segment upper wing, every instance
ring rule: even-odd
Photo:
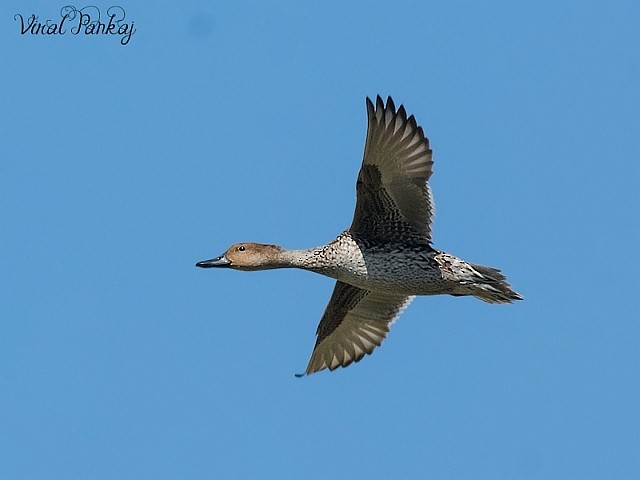
[[[305,373],[310,374],[326,368],[333,370],[340,366],[346,367],[353,362],[357,362],[366,354],[371,354],[375,347],[380,345],[388,332],[390,324],[398,317],[414,297],[366,290],[338,281],[317,329],[317,341]]]
[[[421,127],[417,126],[416,121],[413,115],[408,118],[403,105],[396,111],[392,98],[388,97],[386,106],[378,95],[375,108],[371,100],[367,97],[368,126],[363,163],[357,179],[357,202],[351,232],[368,238],[387,241],[395,239],[412,240],[431,243],[431,222],[434,209],[434,205],[430,189],[427,182],[432,173],[432,151]]]

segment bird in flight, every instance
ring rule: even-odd
[[[510,288],[505,276],[497,269],[467,262],[455,256],[433,248],[431,234],[434,201],[428,182],[432,172],[433,161],[428,139],[412,114],[408,116],[402,105],[397,110],[390,96],[385,103],[379,95],[374,103],[366,98],[368,125],[362,165],[356,183],[356,208],[351,226],[326,245],[302,250],[290,250],[274,245],[248,242],[233,244],[221,256],[196,263],[198,267],[228,268],[247,271],[283,268],[301,268],[336,279],[334,290],[318,326],[316,342],[304,376],[327,368],[331,370],[359,361],[382,343],[390,327],[416,295],[448,294],[455,296],[472,296],[489,303],[510,303],[523,298]]]

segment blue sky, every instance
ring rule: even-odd
[[[22,35],[15,14],[59,21],[62,2],[8,1],[0,5],[0,283],[0,477],[10,479],[338,478],[569,479],[624,479],[640,477],[640,330],[638,320],[640,141],[640,5],[635,2],[322,2],[137,2],[120,3],[137,29],[125,47],[115,35]],[[434,148],[435,246],[474,262],[501,268],[526,301],[511,306],[487,305],[472,298],[426,297],[416,299],[372,356],[349,368],[298,379],[312,351],[315,329],[334,285],[330,279],[294,270],[249,273],[195,269],[194,262],[218,255],[235,241],[261,241],[298,249],[326,243],[351,223],[366,126],[365,96],[390,95],[418,118]]]

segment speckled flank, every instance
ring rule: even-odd
[[[250,243],[233,244],[222,256],[196,264],[202,267],[225,267],[243,270],[255,270],[279,268],[300,268],[328,276],[337,280],[332,296],[318,327],[316,344],[305,373],[309,374],[327,368],[331,370],[357,361],[380,345],[392,324],[416,295],[450,294],[456,296],[473,296],[488,303],[509,303],[523,298],[512,290],[499,270],[471,263],[431,247],[431,226],[434,204],[428,181],[432,173],[432,152],[427,139],[413,116],[408,117],[403,106],[396,110],[390,96],[385,104],[378,96],[375,105],[367,98],[368,128],[363,162],[357,181],[357,204],[352,225],[332,242],[319,247],[302,250],[286,250],[279,246]]]

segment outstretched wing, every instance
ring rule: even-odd
[[[366,290],[338,281],[317,329],[317,341],[305,373],[310,374],[326,368],[333,370],[340,366],[345,367],[360,360],[366,354],[371,354],[375,347],[380,345],[388,332],[390,324],[398,317],[414,297]]]
[[[403,105],[396,111],[393,100],[388,96],[386,107],[378,95],[375,108],[371,100],[367,97],[368,126],[363,163],[357,179],[357,200],[354,218],[350,230],[355,235],[374,240],[387,241],[400,240],[406,243],[409,239],[421,243],[431,243],[431,224],[434,206],[431,192],[427,182],[432,173],[432,151],[421,127],[418,126],[413,115],[408,118]]]

